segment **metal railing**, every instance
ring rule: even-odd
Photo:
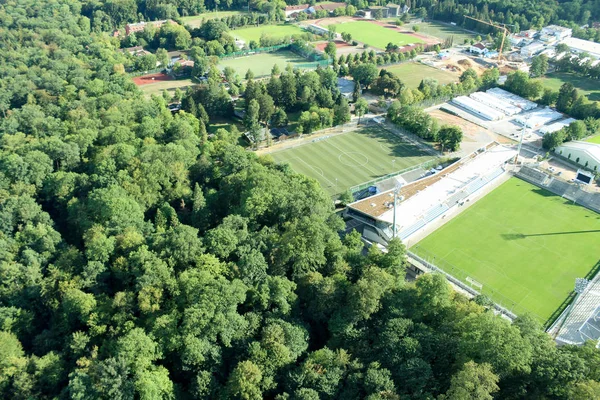
[[[500,293],[487,284],[485,280],[475,274],[469,273],[456,266],[451,263],[432,254],[417,245],[417,246],[408,251],[408,255],[433,270],[442,273],[447,277],[449,281],[475,296],[482,294],[490,298],[494,303],[494,308],[514,320],[518,315],[527,313],[536,317],[539,321],[544,322],[546,319],[533,312],[526,307]],[[468,285],[469,280],[474,280],[480,283],[482,287],[479,291]]]

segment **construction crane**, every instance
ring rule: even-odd
[[[497,24],[490,22],[485,21],[472,17],[465,15],[464,16],[464,17],[484,24],[500,29],[503,31],[502,41],[499,50],[498,61],[500,65],[501,62],[503,49],[506,36],[509,31],[506,27],[506,26],[510,24]]]

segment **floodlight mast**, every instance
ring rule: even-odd
[[[400,192],[402,185],[403,184],[399,183],[395,186],[394,191],[394,203],[393,214],[393,237],[391,238],[396,238],[397,234],[396,216],[397,212],[397,206],[398,196]]]

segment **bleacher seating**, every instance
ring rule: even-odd
[[[446,204],[440,204],[433,207],[426,212],[421,219],[400,233],[400,238],[404,239],[408,237],[450,209]]]
[[[525,166],[524,165],[518,173],[518,175],[523,177],[527,180],[529,180],[535,183],[538,183],[544,186],[547,179],[548,179],[548,175],[542,172],[532,168]]]
[[[419,220],[399,233],[399,237],[403,240],[407,238],[443,214],[462,200],[486,185],[488,183],[500,176],[505,171],[501,168],[498,168],[485,176],[472,179],[465,185],[465,190],[461,189],[450,197],[443,203],[430,208]]]

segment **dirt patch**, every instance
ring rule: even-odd
[[[464,135],[464,141],[476,143],[486,144],[493,140],[506,143],[511,143],[511,141],[498,135],[487,129],[477,125],[458,116],[453,115],[439,109],[428,111],[431,116],[439,121],[441,125],[452,125],[460,127]]]
[[[133,82],[138,86],[140,86],[154,83],[162,81],[169,81],[175,79],[171,76],[163,73],[155,73],[157,74],[152,74],[140,76],[132,78]]]

